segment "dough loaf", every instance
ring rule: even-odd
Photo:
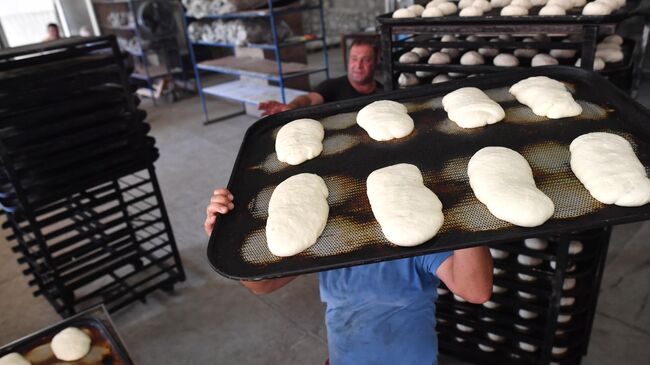
[[[317,157],[322,151],[323,147],[322,143],[324,136],[324,129],[320,122],[312,119],[298,119],[283,126],[278,133],[276,138],[275,147],[276,153],[280,161],[293,165],[297,165],[305,161]]]
[[[14,352],[6,355],[0,358],[0,365],[31,365],[31,363],[21,355],[18,353]]]
[[[385,141],[404,137],[410,134],[414,128],[414,124],[412,119],[408,114],[407,108],[398,102],[385,100],[376,101],[366,106],[359,111],[356,118],[357,122],[363,129],[367,131],[370,137],[378,141]]]
[[[525,158],[515,151],[504,147],[485,147],[474,154],[468,163],[468,174],[471,187],[478,200],[485,204],[492,214],[498,218],[519,226],[528,227],[540,226],[554,214],[554,204],[547,196],[536,187],[531,168]]]
[[[313,245],[318,239],[326,225],[329,212],[329,207],[327,202],[328,190],[322,178],[315,174],[303,173],[291,177],[279,184],[273,192],[269,202],[268,212],[269,214],[266,225],[266,235],[268,247],[272,254],[282,257],[292,256],[301,252]]]
[[[75,327],[69,327],[57,333],[52,339],[51,344],[52,351],[57,359],[65,361],[76,361],[84,357],[89,352],[91,345],[91,338],[83,331]]]
[[[496,123],[505,118],[505,113],[502,107],[497,103],[489,98],[484,92],[477,88],[471,87],[465,87],[454,91],[444,96],[442,102],[444,110],[448,113],[448,118],[463,128],[474,128]]]
[[[371,205],[372,211],[388,241],[396,245],[408,247],[421,244],[429,240],[436,235],[444,220],[441,203],[437,196],[423,184],[423,180],[420,170],[414,165],[401,163],[376,170],[367,177],[367,194]]]
[[[534,76],[518,82],[508,90],[521,103],[531,108],[534,114],[547,117],[553,119],[576,116],[582,113],[582,107],[574,100],[570,92],[568,92],[564,84],[556,80],[543,76]]]
[[[572,171],[594,198],[603,203],[629,207],[640,206],[650,202],[650,180],[646,175],[646,169],[636,156],[630,143],[624,138],[615,134],[600,132],[594,132],[577,137],[570,145],[571,158],[570,162]]]

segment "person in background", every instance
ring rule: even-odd
[[[263,111],[262,115],[268,115],[305,106],[316,105],[331,102],[339,101],[373,94],[383,90],[383,86],[374,79],[375,75],[375,69],[378,58],[378,53],[376,45],[372,42],[361,40],[357,40],[352,43],[349,54],[349,60],[347,66],[347,75],[323,81],[312,91],[306,95],[298,96],[287,104],[283,104],[277,101],[270,100],[262,102],[258,105],[258,109]]]
[[[54,23],[49,23],[47,26],[47,37],[43,40],[44,42],[56,40],[61,39],[58,25]]]

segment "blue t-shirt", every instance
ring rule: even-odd
[[[327,305],[326,318],[330,365],[382,365],[386,364],[417,365],[435,365],[438,351],[435,327],[435,303],[439,281],[435,273],[442,262],[450,256],[452,252],[440,253],[328,271],[319,273],[321,300]]]

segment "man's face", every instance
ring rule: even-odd
[[[356,45],[350,48],[350,55],[348,63],[348,77],[351,81],[362,84],[370,83],[374,79],[375,59],[375,55],[372,47],[367,45]]]
[[[47,29],[49,37],[54,38],[59,38],[59,33],[58,28],[53,26],[49,26]]]

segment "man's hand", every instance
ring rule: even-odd
[[[207,235],[210,236],[218,215],[221,214],[227,214],[230,210],[234,209],[233,196],[226,188],[217,188],[213,193],[210,200],[210,204],[207,206],[206,213],[206,218],[204,224],[204,228]]]
[[[280,103],[276,101],[271,100],[267,101],[261,102],[258,105],[258,110],[263,110],[262,116],[270,115],[289,110],[292,108],[289,105]]]

